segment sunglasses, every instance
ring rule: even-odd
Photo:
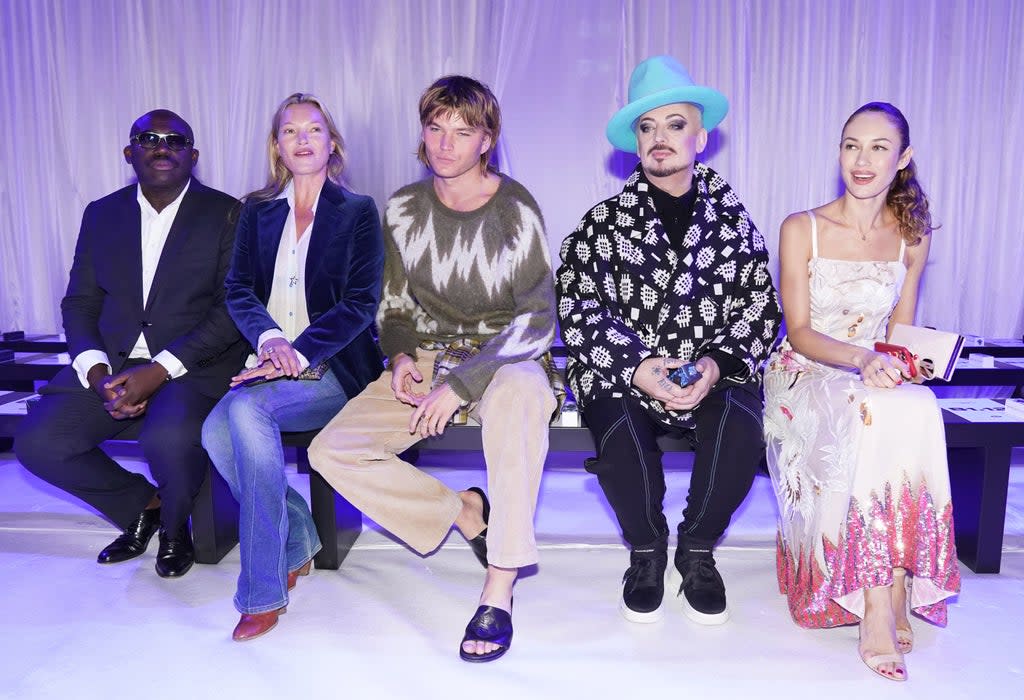
[[[166,147],[173,151],[182,151],[191,148],[193,144],[192,138],[176,133],[162,133],[151,131],[146,131],[133,135],[129,140],[144,149],[149,150],[156,149],[162,141]]]

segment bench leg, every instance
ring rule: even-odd
[[[239,507],[227,484],[216,470],[210,466],[207,471],[207,476],[196,498],[191,518],[192,532],[196,562],[204,564],[216,564],[238,543]]]
[[[1005,520],[1009,471],[1012,448],[1008,447],[947,448],[952,497],[956,543],[959,559],[975,573],[999,573]]]
[[[308,457],[308,450],[303,447],[296,447],[296,456],[297,474],[304,474],[308,475],[312,473],[312,469]]]
[[[314,564],[317,569],[338,569],[359,536],[362,528],[362,513],[335,491],[317,471],[310,470],[310,492],[311,510],[322,548],[314,558]]]

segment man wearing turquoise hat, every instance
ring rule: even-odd
[[[728,113],[728,100],[715,89],[696,85],[684,67],[671,56],[656,56],[641,63],[631,75],[628,104],[613,116],[607,127],[607,138],[616,148],[637,153],[640,162],[619,194],[593,207],[563,243],[556,283],[562,337],[570,355],[566,373],[599,451],[586,468],[596,474],[632,551],[624,579],[620,611],[632,622],[654,622],[661,618],[669,530],[662,508],[666,489],[657,437],[668,434],[684,437],[694,445],[695,455],[687,503],[678,531],[678,545],[669,579],[686,615],[697,624],[722,624],[729,618],[724,585],[711,551],[749,490],[764,453],[759,369],[776,339],[782,315],[768,269],[768,258],[763,239],[736,194],[715,171],[695,159],[706,147],[708,135]]]

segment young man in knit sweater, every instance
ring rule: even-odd
[[[764,242],[735,193],[719,175],[694,159],[705,147],[708,134],[724,117],[729,105],[719,91],[696,85],[676,59],[661,55],[641,63],[630,78],[629,103],[610,120],[606,134],[615,148],[636,152],[641,160],[620,194],[595,206],[563,243],[557,281],[561,332],[570,355],[567,375],[599,450],[586,468],[596,474],[632,550],[619,610],[632,622],[653,622],[660,619],[669,530],[662,508],[666,488],[657,436],[671,432],[686,436],[696,448],[693,469],[670,580],[689,619],[702,624],[721,624],[729,618],[724,585],[711,551],[747,493],[764,453],[759,368],[774,342],[782,316],[768,270]],[[669,378],[672,371],[692,361],[701,377],[685,387]]]
[[[519,568],[538,562],[532,519],[548,444],[548,422],[557,404],[542,362],[555,334],[555,298],[547,243],[538,204],[521,185],[488,166],[500,131],[500,109],[488,87],[460,75],[438,79],[421,97],[419,110],[423,132],[418,156],[433,176],[398,190],[388,202],[384,218],[385,256],[383,294],[378,316],[380,342],[390,367],[320,432],[309,451],[311,464],[352,504],[423,555],[437,548],[454,524],[488,570],[478,609],[467,627],[459,655],[467,661],[489,661],[503,655],[511,643],[512,590]],[[480,421],[492,508],[479,488],[457,493],[396,456],[422,438],[440,434],[460,408]]]

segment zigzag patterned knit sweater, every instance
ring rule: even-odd
[[[440,341],[446,344],[464,337],[484,343],[479,353],[452,370],[446,381],[462,400],[479,400],[496,370],[505,364],[538,358],[549,348],[555,333],[555,300],[549,250],[539,208],[530,193],[513,179],[503,175],[498,189],[486,204],[470,213],[449,209],[436,197],[431,178],[403,187],[389,199],[384,216],[385,260],[382,298],[378,314],[380,345],[389,358],[403,352],[415,358],[420,342]]]

